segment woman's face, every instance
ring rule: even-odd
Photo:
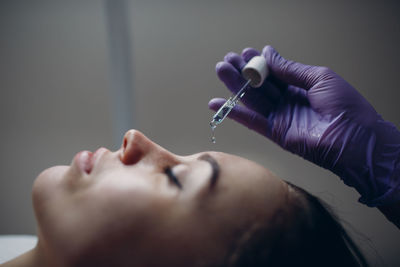
[[[33,190],[33,202],[38,224],[39,245],[51,262],[77,265],[81,264],[143,266],[197,266],[220,262],[240,235],[257,224],[273,227],[273,217],[284,207],[288,190],[286,184],[264,168],[255,163],[239,157],[217,152],[208,152],[185,156],[180,156],[173,154],[154,143],[138,131],[130,130],[125,134],[121,148],[114,152],[102,148],[93,153],[82,151],[75,156],[70,166],[56,166],[43,171],[36,179]]]

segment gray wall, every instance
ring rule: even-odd
[[[230,94],[215,76],[214,65],[229,51],[240,52],[242,48],[250,46],[260,49],[266,44],[271,44],[285,57],[309,64],[329,66],[351,83],[369,100],[383,117],[399,126],[400,118],[397,103],[400,95],[397,80],[400,40],[400,4],[396,1],[188,1],[143,0],[130,2],[129,6],[133,69],[132,78],[134,90],[132,99],[135,127],[161,145],[178,154],[189,154],[204,150],[218,150],[247,157],[266,166],[279,175],[321,197],[333,206],[340,217],[351,225],[350,231],[374,265],[400,266],[400,232],[375,209],[367,208],[357,202],[358,194],[352,189],[347,187],[334,175],[282,150],[271,142],[233,122],[227,120],[216,132],[217,144],[211,144],[208,123],[213,113],[207,109],[207,101],[214,96],[225,97]],[[37,174],[45,168],[57,164],[69,164],[74,154],[83,149],[93,150],[100,146],[113,147],[113,114],[109,91],[107,34],[103,1],[28,1],[2,0],[0,4],[0,124],[0,166],[3,172],[0,182],[0,234],[35,234],[35,224],[30,198],[31,185]]]

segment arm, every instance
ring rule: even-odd
[[[228,116],[249,128],[267,137],[285,149],[337,174],[346,184],[355,188],[361,196],[359,201],[371,207],[377,207],[398,227],[400,218],[399,208],[400,198],[400,133],[396,127],[383,119],[359,92],[333,71],[325,67],[307,65],[284,59],[270,46],[266,46],[261,53],[266,59],[271,74],[260,88],[249,90],[243,98],[244,106],[236,106]],[[245,49],[241,56],[231,53],[225,56],[224,61],[217,64],[216,70],[219,77],[234,94],[244,81],[240,73],[241,68],[254,56],[261,54],[253,49]],[[223,99],[212,99],[209,104],[210,109],[217,110],[223,103]]]

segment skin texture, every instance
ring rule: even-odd
[[[274,232],[277,228],[275,217],[286,207],[288,191],[287,184],[260,165],[242,158],[218,152],[205,152],[188,156],[175,155],[154,143],[138,131],[130,130],[125,135],[120,149],[114,152],[101,148],[93,154],[89,152],[80,152],[74,158],[70,166],[56,166],[43,171],[35,181],[33,189],[33,203],[38,225],[39,243],[29,256],[42,266],[208,266],[217,266],[227,258],[234,244],[250,231],[260,225]],[[175,184],[168,176],[166,171],[168,167],[178,180],[180,185]],[[213,171],[210,157],[216,160],[218,179]]]

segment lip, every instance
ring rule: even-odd
[[[91,171],[92,167],[92,163],[91,163],[93,155],[93,153],[89,151],[85,150],[84,151],[78,152],[74,158],[74,161],[82,172],[89,174]]]
[[[93,154],[90,161],[91,165],[91,169],[90,167],[89,173],[93,170],[96,164],[100,159],[104,153],[108,152],[108,149],[102,147],[98,149],[93,153]]]
[[[83,172],[87,174],[90,174],[101,157],[101,156],[109,150],[105,148],[102,147],[98,149],[93,153],[89,151],[85,150],[78,153],[76,155],[74,158],[75,163],[79,166],[79,169]]]

